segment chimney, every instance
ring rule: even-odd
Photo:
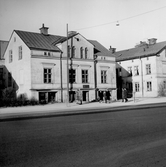
[[[43,26],[39,29],[41,34],[46,35],[48,35],[48,30],[49,28],[44,26],[44,24],[41,25]]]
[[[115,53],[116,52],[116,48],[112,48],[110,45],[109,51],[110,49],[111,53]]]
[[[157,39],[155,38],[150,38],[152,39],[148,39],[149,43],[149,45],[153,45],[156,44]]]

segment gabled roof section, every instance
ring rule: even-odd
[[[60,50],[57,46],[53,45],[53,43],[61,40],[65,38],[64,37],[55,35],[46,35],[38,33],[22,31],[18,30],[14,30],[23,41],[30,49],[45,50],[51,51],[60,52]]]
[[[96,52],[95,55],[100,56],[104,56],[115,57],[114,54],[110,53],[112,52],[107,49],[97,41],[95,40],[88,40],[92,45],[93,43],[95,50],[96,48]]]
[[[166,41],[162,42],[160,42],[152,45],[148,45],[148,44],[144,46],[140,46],[138,47],[125,50],[115,52],[114,54],[116,55],[116,61],[122,61],[127,60],[134,59],[138,58],[143,57],[153,56],[159,54],[165,47],[166,49]]]

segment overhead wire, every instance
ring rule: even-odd
[[[132,16],[125,18],[110,22],[96,25],[82,28],[76,30],[81,30],[93,28],[107,25],[115,23],[119,22],[118,23],[123,21],[131,19],[137,17],[150,13],[155,11],[160,10],[164,8],[166,8],[166,6],[165,6],[155,9],[142,13]]]

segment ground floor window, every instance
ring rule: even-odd
[[[39,102],[44,103],[50,103],[55,102],[56,98],[56,92],[39,92]]]
[[[147,91],[152,91],[152,84],[150,80],[148,83],[147,81]]]
[[[140,91],[140,87],[139,82],[136,82],[135,85],[135,92],[139,92]]]

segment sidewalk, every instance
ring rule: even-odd
[[[29,117],[34,117],[32,118],[39,117],[44,117],[59,115],[68,115],[73,114],[88,113],[93,111],[90,110],[94,110],[93,112],[102,111],[101,109],[108,109],[113,111],[118,110],[126,110],[134,108],[132,107],[136,108],[139,106],[147,105],[149,106],[152,104],[166,103],[166,97],[158,97],[156,98],[137,98],[136,97],[135,102],[133,98],[128,99],[128,103],[123,103],[119,100],[111,103],[100,103],[98,102],[84,103],[81,105],[74,103],[64,104],[66,103],[57,103],[44,105],[30,106],[16,107],[0,108],[0,120],[11,119],[21,119]]]

